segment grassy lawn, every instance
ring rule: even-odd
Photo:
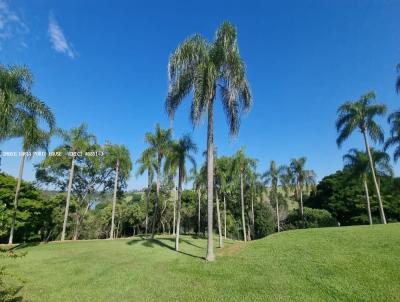
[[[214,263],[204,262],[206,240],[183,236],[182,253],[172,251],[173,238],[161,236],[152,242],[136,238],[111,241],[101,240],[43,244],[23,248],[19,251],[28,251],[24,258],[2,260],[9,272],[23,280],[22,295],[29,301],[222,301],[400,301],[400,224],[300,230],[285,232],[260,240],[250,242],[245,245],[240,242],[227,241],[225,250],[218,250],[218,260]]]

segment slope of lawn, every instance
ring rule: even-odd
[[[213,263],[206,263],[202,258],[205,254],[206,240],[184,236],[181,245],[183,253],[176,253],[172,250],[173,238],[161,236],[154,241],[144,240],[138,237],[111,241],[103,240],[42,244],[18,249],[28,253],[23,258],[1,260],[11,274],[23,281],[21,293],[29,301],[224,301],[400,301],[400,224],[383,225],[300,230],[285,232],[247,243],[228,241],[224,250],[218,250],[218,260]]]

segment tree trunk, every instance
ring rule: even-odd
[[[226,223],[226,198],[225,193],[223,198],[224,208],[224,238],[227,239]]]
[[[276,209],[277,225],[277,231],[280,232],[280,224],[279,209],[279,203],[277,193],[276,196]]]
[[[244,202],[243,185],[243,174],[244,173],[240,172],[240,182],[241,200],[241,205],[242,219],[243,233],[243,237],[245,244],[247,241],[246,231],[245,218]]]
[[[225,247],[224,246],[222,231],[221,218],[220,213],[219,200],[218,196],[218,192],[216,190],[216,199],[217,217],[218,226],[219,238],[219,247],[221,248]]]
[[[146,197],[146,209],[145,226],[145,235],[147,238],[148,230],[148,217],[149,207],[149,203],[151,188],[151,175],[149,170],[148,172],[148,187]]]
[[[80,217],[79,219],[78,209],[77,212],[75,216],[75,226],[73,239],[75,242],[78,238],[78,232],[80,231],[78,231],[80,223]]]
[[[180,163],[178,179],[178,195],[177,214],[176,229],[175,246],[175,250],[178,251],[179,251],[179,244],[180,230],[181,210],[182,187],[183,179],[183,163]]]
[[[255,221],[254,206],[254,202],[253,193],[250,195],[252,195],[251,198],[251,212],[252,226],[251,230],[253,231],[253,236],[254,234],[254,227]]]
[[[372,218],[370,205],[370,201],[367,182],[366,175],[364,178],[364,185],[366,197],[367,207],[368,217],[369,223],[370,225],[374,224],[372,222]]]
[[[174,195],[173,197],[173,235],[176,235],[176,222],[177,224],[176,219],[176,200]],[[179,195],[179,191],[178,194]],[[178,197],[179,200],[179,196]]]
[[[114,189],[113,196],[112,213],[111,226],[110,235],[110,239],[113,239],[114,237],[114,229],[115,211],[117,199],[117,190],[118,182],[119,164],[119,160],[117,160],[115,172],[115,176]]]
[[[213,98],[211,98],[208,105],[208,120],[207,143],[207,215],[208,222],[207,227],[208,238],[207,243],[207,250],[206,261],[214,261],[215,257],[213,243],[213,202],[214,168],[214,156],[213,133]]]
[[[201,192],[199,188],[198,193],[198,231],[198,235],[200,235],[201,229]]]
[[[17,181],[16,191],[15,195],[14,204],[14,210],[13,212],[11,226],[9,240],[9,244],[12,244],[13,242],[13,238],[15,230],[16,219],[16,215],[18,204],[18,198],[19,196],[22,179],[24,167],[25,157],[26,155],[24,151],[20,162],[19,173]]]
[[[300,203],[301,218],[303,226],[304,229],[305,226],[304,215],[303,198],[302,186],[300,183],[299,187]]]
[[[380,214],[381,222],[382,224],[386,224],[386,220],[382,202],[380,191],[375,173],[375,169],[372,158],[371,154],[367,137],[365,131],[361,132],[363,133],[366,149],[368,156],[371,170],[374,183],[376,191],[378,198]]]
[[[66,206],[65,210],[63,226],[61,238],[61,241],[64,241],[65,239],[67,222],[71,195],[72,185],[73,178],[74,172],[75,162],[75,158],[73,157],[72,159],[70,173],[68,187],[67,195]]]
[[[156,193],[156,199],[155,203],[153,219],[152,224],[152,232],[151,239],[154,239],[155,233],[156,222],[158,213],[159,196],[160,184],[161,180],[160,179],[160,173],[161,159],[160,155],[158,155],[157,166],[157,174]]]

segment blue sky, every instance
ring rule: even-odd
[[[229,155],[245,145],[248,155],[258,159],[260,172],[265,170],[270,160],[274,159],[280,164],[287,163],[293,157],[308,156],[307,167],[316,170],[319,179],[341,168],[343,153],[353,147],[363,148],[362,140],[357,133],[339,150],[335,144],[336,134],[334,126],[337,108],[343,101],[355,99],[367,91],[375,90],[379,101],[386,103],[390,112],[400,106],[400,96],[395,94],[396,63],[400,63],[400,1],[340,1],[143,1],[44,1],[0,0],[0,63],[5,64],[27,64],[35,76],[34,93],[52,107],[57,117],[58,126],[67,129],[86,122],[102,144],[106,140],[128,146],[135,161],[144,147],[144,133],[152,130],[157,122],[168,128],[169,122],[164,110],[164,103],[167,91],[167,65],[169,55],[183,39],[194,33],[199,33],[211,40],[220,22],[230,20],[238,29],[238,40],[241,54],[246,64],[254,102],[251,112],[243,117],[240,133],[235,140],[229,138],[227,125],[220,104],[216,105],[215,140],[220,155]],[[206,121],[194,130],[189,122],[189,98],[177,113],[175,123],[175,137],[190,132],[201,151],[206,147]],[[17,174],[18,158],[2,158],[2,170],[13,175]],[[12,140],[0,145],[2,151],[20,151],[20,141]],[[129,189],[145,186],[145,178],[136,179],[133,174],[129,181]],[[26,168],[24,179],[35,179],[31,161]],[[388,131],[386,122],[382,120],[387,135]],[[394,165],[398,175],[400,165]],[[197,159],[203,160],[200,151]]]

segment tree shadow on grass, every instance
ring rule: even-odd
[[[175,252],[175,248],[172,246],[164,242],[164,241],[168,241],[174,243],[175,239],[174,238],[170,238],[150,239],[146,239],[142,236],[141,239],[133,239],[127,242],[128,245],[133,245],[139,243],[143,244],[142,245],[142,246],[154,248],[156,246],[157,246],[168,249]],[[195,255],[181,251],[178,251],[178,253],[192,257],[204,260],[206,258],[199,256]],[[202,247],[197,246],[186,240],[181,239],[180,241],[183,242],[187,243],[196,247],[200,248]]]

